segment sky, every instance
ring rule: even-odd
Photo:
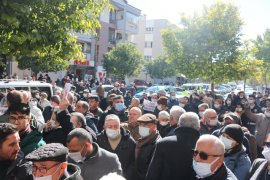
[[[189,15],[193,15],[195,11],[200,13],[204,5],[209,5],[215,2],[215,0],[128,0],[129,4],[137,8],[142,10],[142,14],[146,14],[148,19],[168,19],[171,23],[175,24],[179,24],[180,20],[180,14],[185,13]],[[259,35],[263,34],[267,28],[270,28],[270,0],[225,0],[229,2],[232,2],[239,7],[240,12],[241,16],[244,20],[245,24],[243,28],[244,39],[255,39]]]

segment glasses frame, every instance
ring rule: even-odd
[[[55,164],[49,168],[43,167],[38,167],[34,165],[32,165],[32,172],[37,172],[37,170],[43,174],[46,174],[48,171],[56,166],[61,164],[62,163],[59,163]]]
[[[195,156],[199,155],[200,159],[205,160],[207,160],[209,156],[216,157],[220,157],[224,155],[211,155],[206,153],[202,151],[197,151],[199,150],[192,149],[193,155],[193,157],[197,157]]]

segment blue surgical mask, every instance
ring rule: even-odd
[[[115,106],[115,108],[117,111],[121,111],[125,109],[127,107],[123,104],[125,103],[117,103]]]

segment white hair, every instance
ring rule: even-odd
[[[197,142],[200,141],[204,141],[204,142],[206,141],[212,144],[213,145],[209,147],[212,148],[217,154],[222,155],[225,153],[225,147],[222,141],[217,137],[213,135],[207,134],[203,135],[201,135]]]
[[[213,109],[209,108],[210,109],[206,109],[203,115],[204,118],[207,119],[209,115],[209,113],[214,113],[212,112],[216,113],[217,112]]]
[[[104,124],[106,125],[108,121],[113,120],[119,123],[120,125],[120,120],[118,116],[114,114],[110,114],[106,116]]]
[[[170,118],[170,116],[168,112],[166,111],[160,111],[158,115],[158,117],[164,117],[168,119]]]
[[[142,112],[140,108],[136,107],[132,107],[129,111],[130,113],[131,110],[135,110],[136,111],[141,115],[142,115]]]
[[[181,115],[186,112],[185,109],[181,108],[183,107],[177,106],[173,106],[170,111],[170,117],[171,117],[178,122]]]
[[[108,173],[110,174],[104,176],[99,180],[127,180],[125,178],[121,176],[116,173]]]
[[[192,128],[196,130],[199,130],[200,128],[200,122],[199,117],[196,113],[192,112],[186,112],[182,114],[179,119],[178,123],[179,127],[188,127]]]

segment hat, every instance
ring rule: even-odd
[[[88,89],[84,89],[83,92],[84,93],[89,93],[89,90]]]
[[[257,98],[252,94],[248,96],[251,97],[255,99]]]
[[[167,106],[167,102],[168,98],[163,96],[159,98],[157,102],[159,104]]]
[[[243,130],[242,129],[240,125],[236,124],[230,124],[226,126],[225,127],[222,131],[222,133],[225,133],[233,139],[240,144],[242,144],[244,136]]]
[[[145,114],[139,117],[137,121],[140,122],[146,122],[144,123],[152,122],[156,122],[157,120],[156,116],[152,114],[148,113]]]
[[[229,119],[233,121],[237,124],[241,125],[241,121],[239,117],[234,113],[232,112],[227,113],[225,114],[223,119],[229,118]]]
[[[31,161],[49,161],[64,162],[66,161],[68,153],[68,151],[66,147],[59,143],[49,143],[51,144],[46,144],[35,150],[29,154],[27,155],[25,159]]]
[[[159,90],[158,93],[162,95],[160,96],[166,96],[166,91],[164,90]]]

